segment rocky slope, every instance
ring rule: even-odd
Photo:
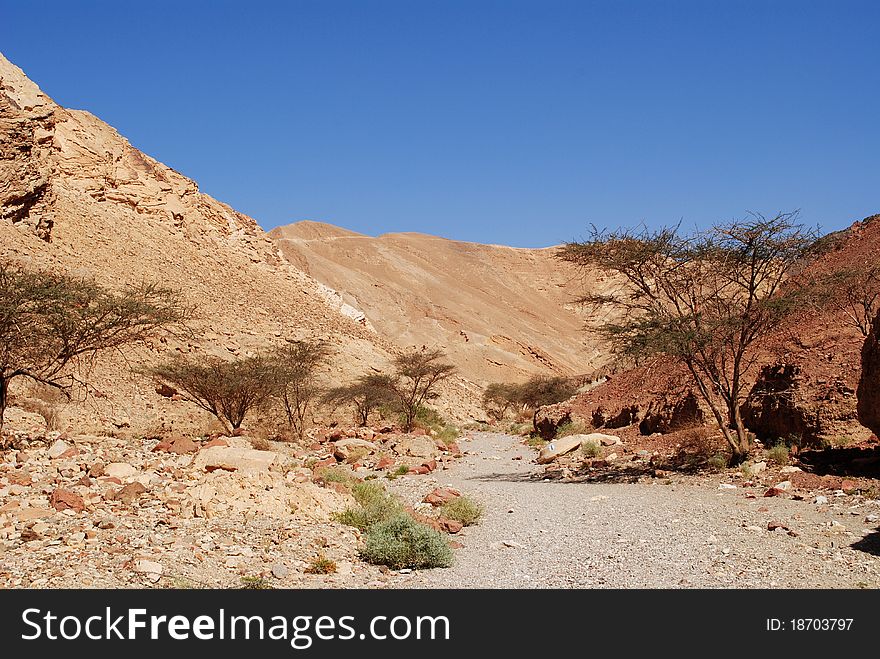
[[[98,363],[90,379],[100,393],[86,403],[65,408],[65,422],[75,423],[77,430],[105,428],[204,425],[208,420],[186,403],[171,401],[158,395],[144,377],[131,377],[129,366],[165,357],[175,351],[240,355],[285,338],[315,337],[328,341],[336,356],[324,376],[330,383],[386,365],[394,346],[365,325],[363,315],[349,306],[334,292],[287,262],[253,219],[200,192],[195,182],[135,149],[111,127],[87,112],[62,108],[44,94],[23,72],[0,55],[0,257],[90,276],[109,286],[151,281],[182,290],[198,308],[197,337],[190,345],[158,344]],[[446,388],[449,406],[466,411],[475,394],[461,379]],[[19,396],[36,395],[28,389],[18,389]]]
[[[758,368],[750,373],[751,389],[742,409],[745,426],[770,445],[782,439],[805,445],[814,445],[822,442],[847,443],[867,440],[872,433],[858,422],[856,389],[861,375],[863,335],[833,304],[804,308],[794,315],[780,331],[759,346]],[[680,429],[688,424],[712,423],[711,413],[701,403],[684,368],[661,359],[632,370],[612,374],[608,381],[563,404],[542,409],[535,420],[544,435],[550,437],[558,424],[571,420],[593,427],[620,428],[631,426],[643,434]],[[873,216],[854,224],[845,231],[825,237],[826,249],[809,265],[807,276],[818,277],[880,261],[880,216]]]
[[[274,229],[269,233],[287,259],[322,283],[340,292],[345,302],[363,311],[371,327],[402,346],[443,346],[466,377],[482,384],[493,381],[521,381],[536,373],[572,375],[590,372],[602,363],[603,354],[583,330],[584,318],[572,301],[589,286],[598,286],[600,282],[584,279],[571,266],[554,259],[554,249],[523,249],[461,242],[415,233],[400,233],[371,237],[317,222],[301,222]]]

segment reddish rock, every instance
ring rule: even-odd
[[[394,459],[387,457],[383,457],[377,462],[376,467],[378,469],[385,469],[394,465],[395,463]]]
[[[324,467],[332,466],[338,464],[335,458],[331,456],[323,460],[317,462],[313,467],[313,471],[316,471]]]
[[[71,447],[59,456],[60,459],[70,458],[75,456],[79,454],[79,450],[75,447]]]
[[[438,465],[437,461],[432,459],[423,463],[422,466],[427,468],[430,471],[434,471],[437,469]]]
[[[430,470],[426,466],[422,465],[416,467],[411,467],[408,473],[418,475],[426,475],[430,473]]]
[[[458,490],[450,488],[436,488],[424,497],[423,502],[427,503],[433,506],[440,506],[462,495]]]
[[[462,452],[457,442],[452,442],[446,445],[446,450],[448,451],[455,457],[462,457]]]
[[[856,482],[850,479],[842,480],[840,489],[847,493],[850,493],[857,490],[858,486]]]
[[[451,534],[456,534],[462,530],[463,526],[461,522],[444,517],[439,517],[437,521],[441,531]]]
[[[775,487],[771,487],[764,493],[763,497],[772,497],[781,496],[785,494],[785,490]]]
[[[224,440],[219,438],[212,438],[211,440],[203,444],[201,448],[224,447],[228,447],[228,443]]]
[[[465,546],[462,543],[455,541],[450,540],[448,543],[449,547],[453,549],[461,549]]]
[[[93,462],[88,468],[88,475],[95,479],[104,475],[104,471],[105,465],[101,462]]]
[[[115,484],[122,485],[122,480],[116,477],[102,477],[100,480],[105,483],[111,483]]]
[[[59,488],[54,490],[50,498],[50,504],[55,510],[60,511],[70,509],[80,513],[86,507],[81,496],[69,490]]]
[[[155,388],[156,393],[163,397],[170,398],[178,394],[178,391],[174,388],[165,384],[158,384]]]
[[[880,313],[874,318],[869,334],[863,343],[861,355],[861,374],[857,389],[857,413],[859,422],[876,434],[880,434]]]
[[[8,475],[8,477],[10,484],[25,486],[32,485],[32,479],[28,471],[16,471]]]
[[[345,434],[342,429],[333,429],[328,433],[327,438],[332,441],[336,441],[344,438]]]
[[[109,498],[112,500],[116,500],[121,501],[127,505],[131,505],[135,501],[140,498],[143,493],[147,491],[147,487],[136,481],[126,485],[115,492]]]
[[[77,483],[77,484],[82,486],[89,487],[92,485],[92,480],[87,476],[83,476]]]

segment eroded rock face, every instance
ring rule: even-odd
[[[671,400],[661,399],[651,402],[639,425],[640,432],[645,435],[656,433],[665,433],[701,425],[707,420],[700,403],[694,393],[689,391],[683,397]]]
[[[544,439],[551,439],[556,436],[557,430],[559,426],[572,422],[572,411],[565,405],[558,404],[539,408],[534,416],[533,423],[535,431]]]
[[[833,434],[838,425],[853,421],[855,414],[855,391],[841,379],[817,380],[806,375],[799,364],[777,363],[763,367],[755,384],[741,407],[741,413],[746,427],[764,442],[773,442],[782,439],[792,439],[803,446],[818,443],[824,436]]]
[[[859,422],[870,429],[876,435],[880,435],[880,313],[873,322],[871,331],[865,341],[862,350],[862,369],[857,391],[857,412]]]

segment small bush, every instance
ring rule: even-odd
[[[460,430],[455,426],[451,425],[447,425],[440,430],[435,436],[435,438],[441,441],[447,446],[457,441],[460,436]]]
[[[38,399],[27,398],[16,402],[17,405],[28,412],[37,414],[44,419],[48,431],[59,430],[61,424],[59,411],[55,405]]]
[[[270,451],[272,447],[266,439],[258,437],[255,437],[250,439],[251,446],[253,449],[263,451]]]
[[[771,448],[766,450],[765,455],[769,461],[781,466],[787,465],[789,462],[789,447],[782,443],[779,443]]]
[[[399,465],[394,469],[387,472],[386,476],[389,480],[393,480],[401,476],[405,475],[409,473],[409,467],[406,465]]]
[[[460,496],[452,499],[440,507],[439,511],[442,516],[459,522],[466,526],[474,525],[483,516],[483,509],[482,505],[466,496]]]
[[[555,437],[557,439],[573,435],[590,433],[592,430],[581,423],[577,423],[570,421],[557,426]]]
[[[533,448],[540,449],[547,445],[548,442],[539,436],[536,435],[528,438],[526,442],[529,447]]]
[[[371,526],[367,533],[365,546],[361,551],[361,557],[367,562],[378,565],[385,565],[393,569],[401,569],[405,568],[420,569],[451,566],[452,560],[452,552],[443,534],[416,521],[409,515],[403,513]]]
[[[589,458],[594,458],[599,456],[601,452],[600,444],[592,442],[583,442],[580,447],[580,451],[583,456]]]
[[[357,477],[347,468],[339,466],[329,466],[320,468],[315,475],[327,482],[334,482],[338,483],[349,484],[358,482]]]
[[[264,577],[258,576],[246,576],[241,578],[242,588],[250,590],[261,590],[274,589],[271,585]]]
[[[308,567],[303,571],[308,574],[331,574],[337,572],[337,566],[336,562],[322,554],[320,554],[311,560]]]
[[[379,484],[373,481],[356,483],[351,490],[358,506],[348,508],[336,516],[337,521],[356,528],[362,531],[366,531],[374,525],[385,521],[403,512],[402,504]]]
[[[717,470],[722,470],[726,468],[728,464],[728,460],[726,456],[720,453],[716,453],[708,459],[707,463],[710,468]]]

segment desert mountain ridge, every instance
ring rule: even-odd
[[[157,343],[126,357],[135,364],[151,363],[177,353],[247,355],[285,339],[316,338],[328,342],[335,356],[323,377],[330,386],[360,374],[381,371],[403,347],[427,345],[447,350],[460,375],[445,384],[440,409],[461,419],[480,417],[479,393],[489,380],[521,380],[535,373],[579,374],[592,368],[599,352],[585,342],[579,311],[569,306],[574,278],[545,250],[530,250],[456,242],[419,234],[390,234],[374,239],[322,223],[303,223],[265,233],[256,220],[199,191],[197,183],[133,147],[121,134],[91,113],[60,107],[18,68],[0,54],[0,257],[91,277],[110,288],[150,280],[181,291],[199,309],[196,340],[184,345]],[[78,424],[90,419],[100,427],[187,425],[205,421],[201,413],[157,395],[150,382],[109,358],[100,360],[91,379],[99,395],[76,407]],[[335,264],[334,248],[348,264]]]
[[[401,345],[442,345],[465,376],[483,384],[492,381],[519,381],[536,374],[576,375],[591,372],[601,365],[604,355],[584,332],[584,311],[572,302],[589,283],[572,267],[555,259],[555,248],[530,249],[457,241],[415,232],[388,233],[373,237],[319,222],[304,221],[273,229],[269,234],[287,260],[320,282],[341,293],[344,301],[363,312],[371,327]]]

